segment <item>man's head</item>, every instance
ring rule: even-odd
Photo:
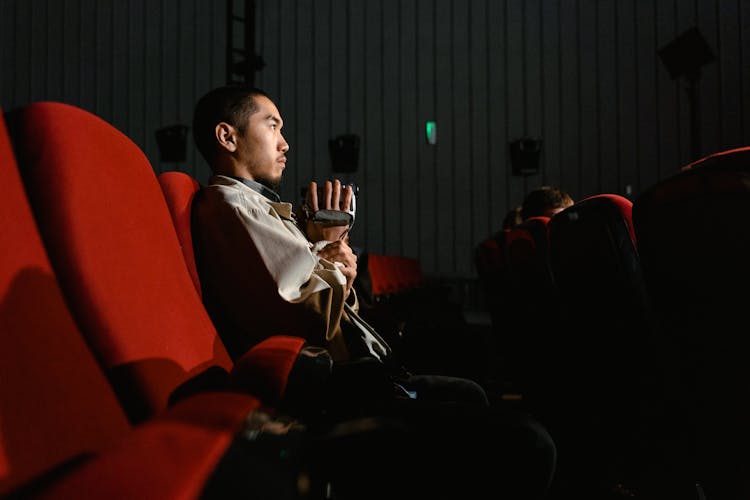
[[[575,203],[569,194],[556,187],[550,186],[543,186],[529,192],[524,199],[521,209],[521,215],[524,220],[536,216],[543,216],[550,217]]]
[[[232,175],[252,179],[273,189],[278,188],[286,162],[285,152],[290,148],[281,133],[283,122],[277,108],[264,91],[253,87],[241,85],[229,85],[212,90],[201,97],[195,107],[193,122],[193,135],[197,148],[216,174]]]

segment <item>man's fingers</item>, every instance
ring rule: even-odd
[[[351,208],[353,194],[353,190],[351,185],[346,185],[344,188],[343,202],[341,208],[341,210],[345,211],[349,211]]]
[[[311,181],[309,186],[307,194],[308,205],[312,210],[314,212],[319,210],[319,202],[317,194],[317,184],[315,181]]]
[[[323,207],[326,209],[332,209],[332,199],[333,185],[329,179],[324,185],[324,193]]]

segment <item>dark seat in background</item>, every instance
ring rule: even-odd
[[[679,173],[663,180],[641,194],[634,202],[633,218],[644,274],[652,301],[668,342],[677,356],[675,383],[670,400],[674,425],[681,425],[683,449],[676,450],[679,457],[684,457],[695,478],[703,483],[708,498],[737,499],[750,497],[750,434],[747,424],[750,419],[750,364],[747,360],[750,341],[746,331],[750,276],[750,174],[747,147],[707,157],[692,164]]]
[[[562,457],[574,455],[575,473],[591,474],[597,470],[600,478],[619,473],[621,481],[641,481],[647,470],[647,462],[657,458],[648,445],[660,437],[655,432],[663,415],[664,380],[661,371],[665,354],[655,322],[642,271],[632,220],[632,202],[623,196],[605,193],[587,197],[555,215],[549,223],[549,260],[563,310],[561,330],[567,333],[554,339],[550,347],[556,354],[551,360],[556,376],[550,379],[557,397],[555,414],[549,425],[557,439]],[[570,467],[570,462],[561,461],[560,468]]]
[[[547,342],[561,334],[558,323],[559,311],[558,293],[551,275],[548,259],[548,240],[547,229],[550,217],[539,216],[530,218],[514,228],[502,230],[480,243],[475,250],[474,260],[485,301],[490,314],[495,337],[497,376],[511,385],[515,391],[521,392],[525,401],[539,412],[547,397],[546,390],[549,370]]]

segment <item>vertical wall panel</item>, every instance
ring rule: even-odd
[[[381,189],[382,217],[380,223],[383,229],[383,251],[388,254],[402,254],[401,227],[402,212],[400,192],[401,188],[399,175],[400,167],[400,155],[403,127],[399,106],[401,97],[399,83],[401,53],[399,39],[399,0],[382,0],[381,44],[382,49],[380,77],[382,93],[381,122],[383,138],[382,181]]]
[[[131,138],[145,149],[146,139],[146,119],[143,96],[145,89],[144,72],[145,68],[142,63],[146,50],[145,17],[145,0],[129,0],[129,8],[122,18],[126,20],[128,42],[125,53],[120,59],[127,69],[124,78],[128,90],[126,99],[120,98],[126,103],[127,127]]]
[[[401,142],[400,147],[398,191],[400,200],[400,210],[401,232],[399,236],[401,248],[400,254],[418,258],[418,236],[419,219],[418,198],[421,190],[418,184],[418,168],[417,151],[421,144],[423,125],[418,122],[417,97],[417,69],[414,63],[420,55],[415,27],[417,21],[416,1],[408,0],[400,0],[398,23],[399,33],[399,113],[395,120],[399,123]]]
[[[658,178],[659,167],[658,162],[658,144],[656,88],[655,83],[656,60],[654,54],[656,43],[654,35],[654,7],[651,3],[636,2],[636,10],[635,14],[636,30],[637,106],[638,112],[637,118],[638,140],[638,182],[641,188],[652,185]]]
[[[47,61],[45,72],[44,93],[45,98],[49,100],[59,101],[63,101],[64,77],[63,79],[64,41],[64,33],[67,28],[63,23],[64,17],[64,1],[50,2],[46,7],[47,29],[46,53],[42,60]]]
[[[112,58],[113,46],[112,34],[113,28],[113,4],[96,2],[95,7],[94,29],[95,35],[95,55],[94,72],[95,78],[94,103],[96,111],[101,117],[110,122],[112,121],[113,70],[113,62]]]
[[[130,130],[128,116],[130,87],[128,77],[130,71],[128,53],[131,47],[128,35],[129,30],[128,1],[114,2],[110,13],[111,19],[110,29],[108,33],[101,33],[106,37],[111,38],[111,52],[108,56],[111,68],[110,72],[111,84],[108,97],[111,101],[111,123],[121,130]]]
[[[452,32],[453,88],[452,93],[453,107],[452,112],[453,136],[451,193],[448,199],[452,201],[455,216],[452,235],[455,257],[454,272],[463,275],[468,274],[472,266],[471,256],[474,245],[474,238],[471,230],[473,226],[469,223],[471,214],[471,175],[473,167],[469,162],[470,158],[467,154],[471,146],[470,135],[470,80],[471,76],[468,63],[470,27],[467,3],[454,1],[452,16],[453,23]]]
[[[634,11],[634,0],[617,0],[617,21],[618,99],[618,172],[620,183],[624,187],[630,186],[635,196],[640,190],[637,175],[638,168],[637,117],[637,78],[636,41],[635,37],[636,31]]]
[[[455,205],[459,203],[461,194],[456,192],[453,185],[454,154],[453,149],[454,130],[453,103],[453,90],[452,16],[453,0],[436,0],[435,5],[435,63],[436,117],[439,129],[439,135],[436,150],[435,190],[436,196],[434,209],[436,230],[436,264],[438,269],[444,269],[449,272],[455,268],[455,249],[454,245],[455,217]]]
[[[659,154],[658,162],[659,168],[658,177],[661,178],[677,171],[681,165],[679,155],[681,139],[679,134],[680,128],[679,120],[680,116],[679,101],[679,93],[684,91],[680,82],[672,79],[662,61],[657,57],[655,72],[658,108],[657,112],[658,132],[657,142]],[[661,48],[672,40],[678,35],[675,24],[675,14],[674,5],[666,2],[661,2],[656,5],[655,19],[656,39],[657,48]]]
[[[490,202],[490,170],[492,166],[488,153],[488,144],[490,137],[489,92],[488,84],[489,54],[487,42],[489,21],[486,2],[469,2],[469,59],[470,85],[468,102],[470,117],[469,133],[470,139],[466,155],[470,168],[466,173],[470,181],[470,203],[469,224],[472,230],[471,242],[475,244],[492,232],[500,220],[499,216],[492,217]]]
[[[47,9],[47,3],[43,0],[31,0],[31,13],[30,32],[35,35],[31,37],[29,58],[30,64],[29,92],[31,100],[40,100],[46,97],[48,65],[47,60],[48,52],[48,48],[47,44],[49,39],[47,30],[48,26]],[[46,62],[41,65],[40,62]]]
[[[741,110],[742,116],[742,135],[740,140],[744,144],[750,143],[750,3],[742,0],[737,0],[740,6],[740,14],[737,20],[741,26],[739,30],[740,58],[736,61],[730,61],[729,64],[738,64],[741,68],[740,80],[741,84],[740,93],[736,101]]]
[[[63,31],[63,52],[61,60],[65,62],[62,66],[62,100],[65,102],[77,102],[80,98],[80,76],[78,68],[81,68],[81,19],[79,15],[80,9],[80,4],[79,0],[65,0],[61,23],[66,27]]]
[[[525,69],[526,63],[524,0],[507,0],[505,4],[504,20],[505,18],[504,48],[506,65],[503,78],[506,84],[505,91],[505,105],[506,111],[505,120],[507,127],[503,154],[508,160],[505,178],[509,189],[509,196],[513,199],[521,200],[529,185],[537,185],[541,182],[541,178],[535,177],[528,182],[524,177],[511,176],[511,165],[509,157],[509,142],[523,138],[527,133],[526,118],[526,94],[527,90]]]
[[[720,29],[717,51],[721,59],[719,67],[720,73],[720,101],[719,114],[720,148],[743,146],[741,130],[741,115],[742,111],[741,100],[739,102],[736,96],[742,96],[741,72],[742,68],[741,63],[739,23],[740,15],[738,2],[732,1],[722,1],[717,3]]]
[[[680,142],[682,146],[680,158],[680,165],[684,165],[693,160],[691,152],[690,108],[684,80],[679,80],[677,84],[679,88],[678,97],[680,128],[679,132],[680,136]],[[696,14],[696,1],[688,2],[675,2],[675,15],[677,30],[676,37],[693,27],[697,27]]]
[[[284,64],[279,66],[279,85],[274,97],[278,103],[284,122],[283,132],[290,143],[290,147],[296,144],[298,125],[295,119],[296,113],[296,74],[298,69],[296,65]],[[289,0],[279,2],[280,10],[280,25],[277,31],[279,39],[279,61],[296,60],[296,50],[295,37],[283,36],[287,25],[291,28],[295,27],[296,8],[296,2]],[[309,174],[305,176],[305,172],[296,167],[306,163],[306,157],[296,156],[290,164],[292,168],[285,172],[280,194],[286,199],[295,201],[299,200],[300,184],[310,181]]]
[[[314,88],[312,84],[314,72],[313,31],[313,12],[314,6],[312,1],[298,2],[293,20],[287,19],[286,23],[295,25],[298,36],[289,42],[296,42],[295,52],[298,61],[294,78],[296,107],[293,114],[286,113],[287,102],[280,102],[285,123],[283,133],[290,145],[287,167],[284,176],[286,180],[296,174],[297,180],[290,181],[292,189],[298,189],[293,195],[292,200],[300,199],[300,188],[313,179],[312,165],[314,137]]]
[[[364,220],[363,201],[367,196],[364,180],[364,170],[366,145],[364,141],[366,126],[365,104],[366,86],[364,74],[365,69],[364,54],[365,35],[364,31],[365,17],[365,11],[363,2],[348,0],[347,5],[349,22],[348,27],[349,44],[348,51],[348,110],[349,108],[347,128],[350,133],[357,134],[360,138],[360,147],[358,167],[357,172],[350,178],[363,188],[358,198],[357,209],[357,220]],[[361,248],[364,243],[367,232],[364,224],[356,222],[350,235],[350,241],[356,246]],[[416,246],[417,238],[413,236],[412,240]],[[416,167],[412,170],[416,173]]]
[[[581,146],[580,67],[580,44],[578,18],[578,6],[579,0],[565,2],[565,7],[560,9],[560,66],[561,76],[560,111],[562,132],[561,137],[561,151],[559,159],[562,165],[561,177],[559,183],[560,187],[569,192],[576,193],[575,198],[579,197],[577,186],[580,181],[581,171],[580,150]]]
[[[488,146],[488,154],[490,165],[489,179],[490,213],[500,222],[506,211],[512,206],[521,202],[519,197],[511,195],[509,184],[511,166],[508,157],[508,115],[506,103],[507,83],[506,78],[507,70],[506,41],[505,37],[506,11],[505,0],[499,1],[488,0],[487,4],[488,56],[488,90],[489,94],[488,113],[491,118],[490,122]],[[493,230],[499,227],[499,223],[492,226]]]
[[[435,28],[434,21],[436,14],[433,2],[429,0],[417,0],[417,21],[415,28],[419,50],[419,56],[416,61],[418,85],[417,100],[419,123],[436,119],[435,68]],[[419,149],[417,194],[419,215],[418,245],[420,261],[426,272],[436,271],[436,226],[434,212],[436,194],[435,173],[434,169],[437,153],[437,146],[429,145],[424,141]],[[437,136],[439,141],[443,134],[442,124],[437,122]]]
[[[719,63],[715,61],[706,65],[702,69],[699,83],[701,148],[699,156],[710,154],[716,152],[721,149],[720,129],[721,123],[719,115],[721,107],[720,95],[721,91],[720,82],[721,75]],[[719,35],[717,27],[717,4],[720,0],[697,0],[697,25],[701,33],[719,61],[721,60],[719,41]]]
[[[314,92],[313,99],[314,106],[313,115],[314,119],[313,134],[313,170],[310,175],[311,179],[323,180],[328,173],[329,157],[327,146],[331,125],[331,93],[330,89],[331,83],[331,4],[330,0],[314,2],[314,63],[313,68],[314,72],[313,83]]]
[[[362,243],[371,253],[382,253],[384,248],[384,206],[387,201],[383,197],[384,186],[383,177],[384,147],[383,128],[383,85],[382,70],[383,64],[382,37],[383,23],[381,2],[366,2],[364,30],[365,36],[365,114],[367,121],[365,133],[363,137],[367,159],[364,165],[364,204],[366,231],[366,238]]]
[[[562,172],[561,149],[562,120],[561,115],[561,74],[560,27],[559,18],[560,0],[542,2],[540,15],[541,21],[541,38],[540,51],[541,66],[542,118],[541,138],[544,142],[542,155],[545,183],[556,185],[561,185]],[[521,203],[519,198],[515,203]]]
[[[604,0],[597,3],[597,17],[596,21],[597,29],[597,92],[598,96],[596,125],[599,132],[598,156],[596,160],[596,164],[599,174],[601,192],[628,195],[618,182],[617,157],[617,125],[618,113],[617,90],[618,82],[616,48],[616,6],[617,0]]]
[[[154,134],[156,129],[163,124],[162,117],[162,57],[162,3],[160,2],[146,0],[144,4],[145,13],[144,22],[144,32],[145,44],[143,58],[143,91],[139,93],[147,119],[144,125],[142,147],[146,152],[155,168],[160,170],[160,165],[156,163],[158,156],[158,151]],[[205,182],[206,178],[196,177],[201,182]]]
[[[599,159],[600,140],[597,116],[599,111],[598,58],[597,30],[598,0],[579,0],[578,13],[578,34],[580,78],[579,86],[580,96],[580,119],[579,158],[581,175],[577,189],[579,198],[602,192]],[[566,191],[572,189],[565,186]]]

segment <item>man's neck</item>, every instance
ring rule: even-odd
[[[228,175],[226,176],[232,178],[241,182],[255,191],[274,202],[281,202],[281,199],[278,193],[274,190],[254,180],[244,177],[233,175]]]

